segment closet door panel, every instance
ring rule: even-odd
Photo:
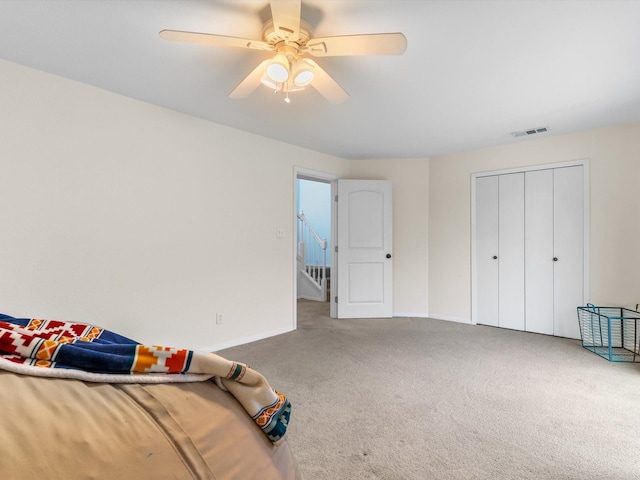
[[[554,331],[554,267],[553,194],[553,169],[525,172],[525,331],[552,335]]]
[[[499,310],[499,326],[512,329],[524,330],[524,173],[499,175],[499,184],[499,292],[498,296]]]
[[[476,178],[476,187],[476,281],[477,323],[487,325],[498,326],[498,259],[492,258],[499,255],[498,244],[498,230],[499,226],[498,211],[498,181],[499,177],[495,176]]]
[[[584,167],[579,166],[559,168],[554,170],[554,257],[558,259],[554,263],[554,318],[554,335],[559,336],[580,339],[580,332],[576,315],[576,307],[584,304],[584,284],[583,280],[584,262]]]

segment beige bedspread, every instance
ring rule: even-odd
[[[230,393],[223,391],[211,382],[160,384],[113,384],[87,383],[76,380],[33,377],[0,371],[0,475],[2,479],[132,479],[170,479],[265,480],[276,479],[297,480],[301,478],[286,439],[277,446],[271,443]]]

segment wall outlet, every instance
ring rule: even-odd
[[[283,227],[277,227],[276,230],[276,237],[279,238],[283,238],[285,235],[285,231]]]
[[[218,313],[216,313],[216,323],[217,325],[221,325],[223,323],[222,314]]]

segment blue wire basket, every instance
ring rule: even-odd
[[[577,308],[578,317],[583,347],[612,362],[640,362],[640,312],[620,307],[610,307],[589,304]]]

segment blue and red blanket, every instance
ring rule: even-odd
[[[11,371],[15,373],[47,377],[70,378],[84,381],[112,383],[159,383],[201,381],[217,377],[215,373],[193,373],[189,371],[191,362],[197,352],[191,350],[157,346],[146,346],[118,334],[94,325],[49,320],[18,318],[0,314],[0,369]],[[274,391],[276,399],[259,410],[257,414],[249,413],[271,441],[278,442],[284,435],[288,424],[291,407],[284,395]],[[238,376],[234,374],[226,377],[235,380]]]
[[[17,364],[44,368],[73,369],[90,373],[118,375],[145,374],[151,373],[178,374],[187,373],[193,352],[189,350],[164,347],[148,347],[123,336],[93,325],[63,322],[55,320],[23,319],[15,318],[0,314],[0,354],[3,359]],[[186,377],[182,381],[194,380],[190,377]],[[136,381],[145,382],[138,377]],[[195,378],[202,379],[202,374]]]

